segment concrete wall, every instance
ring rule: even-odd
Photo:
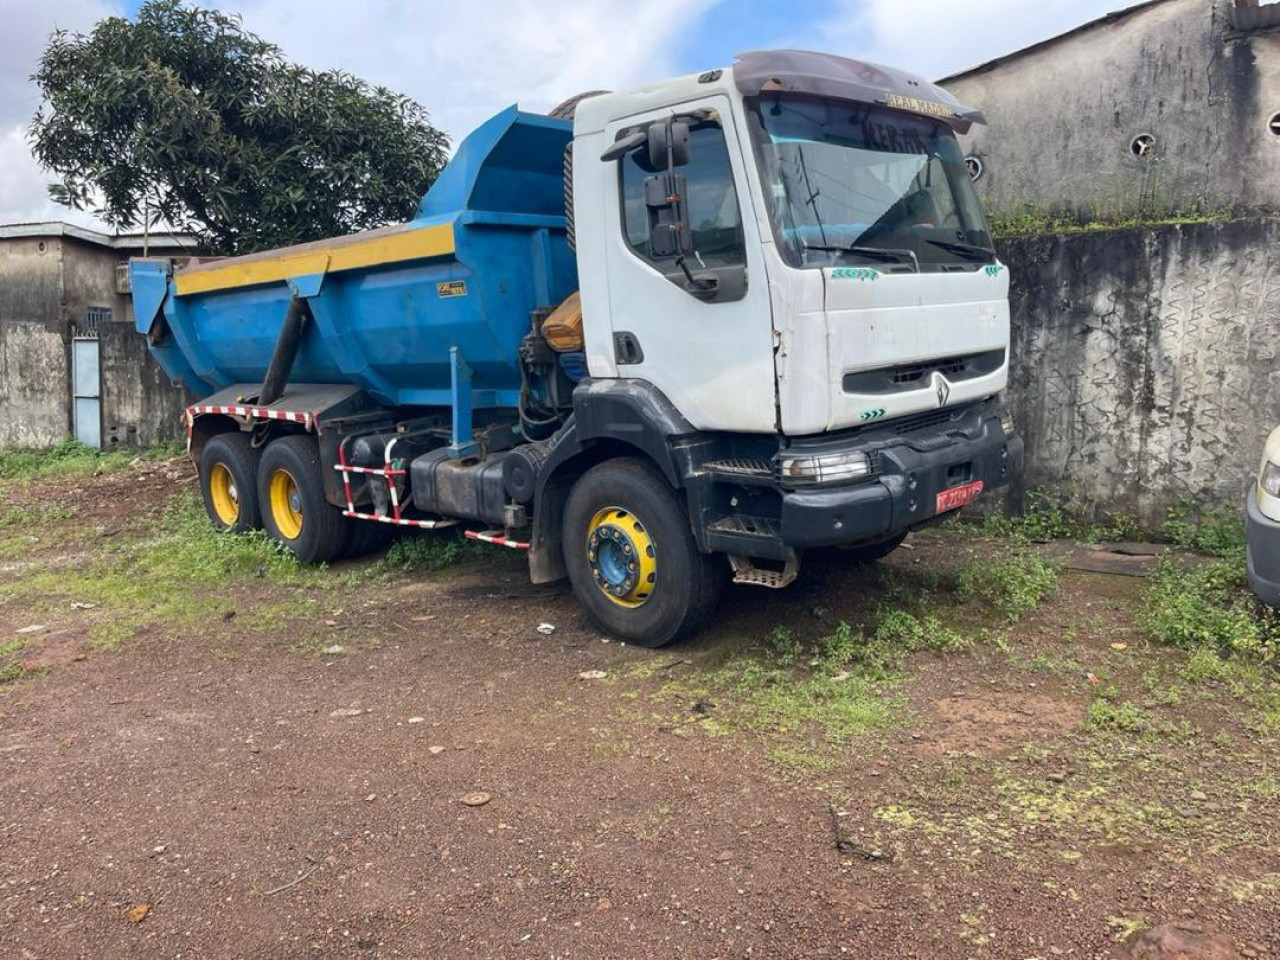
[[[103,446],[106,450],[116,446],[143,447],[183,436],[181,417],[187,403],[194,400],[170,383],[147,351],[145,339],[136,332],[131,324],[113,323],[99,329],[100,357],[103,386]]]
[[[62,296],[61,283],[62,240],[52,237],[47,239],[25,238],[0,241],[0,321],[38,322],[55,325],[59,322]]]
[[[131,313],[126,316],[130,299],[117,293],[115,268],[125,257],[115,251],[71,238],[63,239],[62,267],[63,271],[63,314],[75,327],[78,332],[82,332],[88,311],[92,308],[105,308],[111,310],[113,322],[131,319]]]
[[[0,322],[0,444],[23,447],[40,447],[52,445],[70,433],[70,415],[67,347],[61,334],[46,324],[31,322]]]
[[[962,139],[966,151],[978,156],[986,168],[977,185],[989,210],[1012,211],[1025,204],[1088,216],[1147,210],[1185,209],[1200,202],[1215,209],[1233,205],[1257,211],[1280,212],[1280,139],[1267,129],[1267,120],[1280,109],[1280,32],[1234,34],[1229,0],[1169,0],[942,83],[964,103],[984,109],[990,122]],[[1129,144],[1141,133],[1155,136],[1156,148],[1145,158],[1134,157]]]
[[[144,339],[134,331],[131,299],[116,292],[116,267],[128,254],[71,237],[50,236],[43,238],[7,238],[0,242],[0,445],[47,448],[63,440],[72,432],[70,365],[71,338],[87,330],[87,315],[92,308],[109,308],[112,320],[99,326],[102,402],[102,446],[143,446],[181,436],[180,414],[187,400],[182,390],[169,383],[146,351]]]
[[[1181,226],[1014,240],[1000,248],[1013,278],[1010,400],[1028,447],[1026,486],[1054,489],[1105,511],[1131,512],[1156,525],[1167,507],[1185,495],[1217,502],[1237,502],[1256,471],[1265,437],[1280,421],[1280,262],[1280,219],[1254,219],[1214,225]]]

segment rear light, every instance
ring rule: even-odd
[[[853,481],[871,476],[873,472],[870,456],[862,452],[849,452],[818,455],[802,455],[780,454],[776,459],[776,472],[780,482],[791,485],[822,485]]]
[[[1002,431],[1006,437],[1011,437],[1015,431],[1015,425],[1011,413],[1006,412],[1002,414],[1001,421]]]

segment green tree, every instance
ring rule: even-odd
[[[171,0],[149,0],[134,19],[104,18],[89,34],[53,33],[33,78],[45,98],[29,129],[35,157],[61,180],[49,188],[54,200],[75,209],[91,209],[115,228],[137,229],[145,218],[196,234],[208,253],[240,253],[347,233],[409,218],[447,160],[448,137],[429,124],[425,109],[410,99],[339,71],[315,71],[285,61],[279,48],[246,31],[238,18]]]

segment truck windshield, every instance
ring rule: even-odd
[[[996,261],[989,235],[955,135],[945,123],[871,105],[787,95],[765,95],[751,105],[756,121],[752,125],[766,198],[783,257],[794,266],[811,267],[859,263],[889,266],[890,270],[936,271],[978,267]]]

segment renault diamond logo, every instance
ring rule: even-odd
[[[950,392],[950,383],[939,373],[935,372],[933,376],[933,384],[939,407],[945,406],[949,398]]]

